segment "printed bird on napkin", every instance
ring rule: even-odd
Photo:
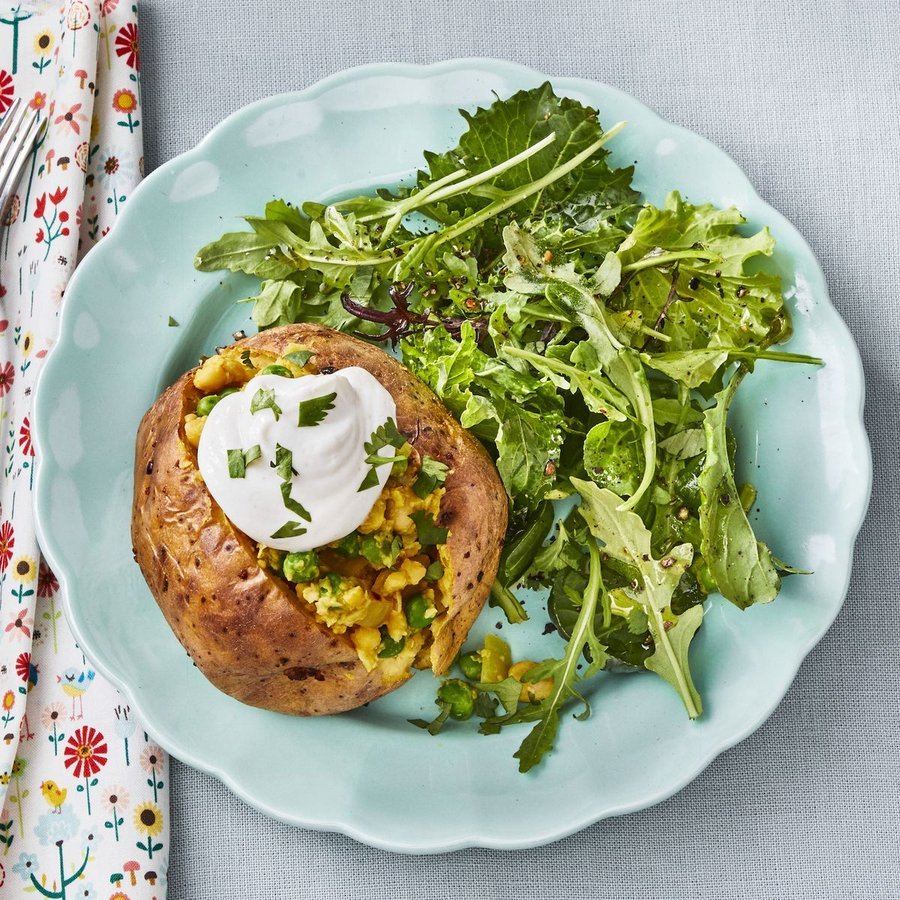
[[[40,557],[33,526],[31,494],[35,462],[30,433],[32,391],[43,360],[55,342],[66,286],[79,259],[108,232],[143,172],[137,8],[125,0],[72,0],[12,3],[0,0],[0,118],[18,97],[50,125],[29,160],[0,232],[0,800],[0,893],[4,896],[133,900],[164,897],[168,849],[167,765],[164,752],[150,741],[122,698],[90,665],[73,640],[60,609],[59,583]]]

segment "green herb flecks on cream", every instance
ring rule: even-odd
[[[382,435],[402,444],[396,430],[385,429],[385,422],[393,422],[397,410],[391,394],[367,371],[356,366],[325,374],[286,375],[277,370],[281,363],[269,363],[238,392],[221,391],[206,418],[197,451],[199,468],[210,494],[237,528],[266,547],[289,553],[310,552],[352,533],[366,520],[392,470],[387,466],[375,469],[374,490],[362,495],[355,489],[372,466],[361,435]],[[297,419],[288,412],[294,409],[301,411]]]

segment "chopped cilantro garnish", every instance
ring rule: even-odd
[[[292,475],[297,475],[297,472],[293,469],[292,456],[292,451],[276,443],[276,456],[274,461],[270,463],[270,467],[275,469],[282,481],[290,481]]]
[[[380,455],[381,451],[390,446],[398,449],[404,446],[406,439],[397,429],[396,424],[392,418],[388,418],[385,422],[374,431],[368,441],[364,443],[364,449],[367,455],[365,461],[371,466],[357,491],[359,492],[375,486],[379,483],[377,468],[386,464],[395,465],[401,461],[404,468],[407,460],[396,455],[388,456]]]
[[[332,393],[300,402],[299,407],[298,427],[310,427],[318,425],[334,407],[334,401],[336,397],[336,391]]]
[[[422,460],[420,471],[413,486],[413,490],[419,498],[423,499],[433,492],[437,487],[445,481],[449,470],[448,466],[431,457],[426,455]]]
[[[307,529],[298,522],[292,521],[288,521],[269,537],[273,539],[291,538],[300,536],[306,533]]]
[[[291,362],[300,367],[304,367],[309,360],[313,355],[312,351],[303,350],[300,350],[285,354],[283,358]]]
[[[293,512],[301,518],[306,520],[307,522],[311,522],[311,517],[308,511],[297,501],[291,498],[290,494],[293,484],[289,481],[283,481],[280,488],[284,505],[287,509]]]
[[[376,486],[379,484],[379,479],[376,466],[371,466],[356,492],[360,492]]]
[[[275,420],[278,421],[282,412],[275,400],[275,393],[274,389],[264,389],[260,388],[255,394],[251,402],[250,410],[252,415],[266,409],[271,409],[275,417]]]
[[[433,516],[425,510],[420,510],[411,514],[410,518],[415,522],[417,530],[417,536],[419,543],[423,546],[431,546],[445,543],[448,535],[448,529],[436,525]]]
[[[385,422],[374,431],[369,441],[364,444],[366,452],[371,455],[388,445],[398,449],[406,443],[406,439],[398,430],[394,419],[388,418]]]
[[[246,466],[261,457],[261,449],[259,445],[254,445],[246,451],[239,449],[231,449],[227,450],[227,460],[229,477],[234,478],[244,478],[246,473]]]

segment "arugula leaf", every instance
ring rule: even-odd
[[[668,352],[654,354],[642,353],[641,358],[645,365],[662,373],[692,389],[707,383],[713,379],[721,367],[727,363],[729,358],[729,350],[716,347],[693,350]]]
[[[506,347],[501,350],[504,356],[524,360],[536,370],[544,375],[558,388],[580,394],[589,410],[614,420],[623,421],[628,418],[629,401],[627,397],[614,387],[602,370],[595,350],[589,342],[547,348],[546,355],[514,347]]]
[[[422,460],[419,472],[413,485],[413,491],[420,499],[424,499],[432,493],[439,485],[443,484],[449,471],[448,466],[426,455]]]
[[[690,643],[702,623],[703,615],[703,607],[699,605],[689,608],[673,622],[667,619],[664,623],[666,642],[656,642],[654,653],[643,663],[647,669],[654,672],[675,688],[683,697],[690,697],[690,705],[686,699],[685,704],[692,718],[702,713],[702,702],[691,677],[688,658]],[[653,634],[653,626],[648,617],[647,620]],[[642,621],[637,627],[641,628],[646,627]],[[696,712],[691,714],[692,707]]]
[[[780,589],[780,577],[771,553],[766,545],[757,540],[741,503],[727,448],[726,420],[729,407],[745,370],[739,370],[725,389],[716,395],[716,404],[704,413],[704,430],[706,438],[706,459],[698,481],[701,495],[700,524],[702,535],[701,550],[720,593],[740,608],[746,608],[756,603],[768,603],[774,599]]]
[[[264,410],[268,409],[272,411],[276,421],[278,421],[282,412],[275,400],[275,390],[259,388],[256,392],[251,401],[250,410],[251,414],[255,414]]]
[[[335,391],[324,395],[299,402],[298,411],[298,427],[312,427],[321,423],[326,417],[328,412],[334,408],[334,401],[337,395]]]
[[[277,246],[271,239],[252,232],[232,232],[224,234],[217,240],[206,245],[200,249],[195,257],[194,264],[199,271],[209,272],[225,269],[235,272],[244,272],[251,275],[257,274],[257,269]]]
[[[533,573],[548,574],[564,569],[572,567],[571,559],[568,555],[570,536],[565,521],[560,521],[557,526],[557,535],[536,554],[528,570],[529,574]]]
[[[288,521],[269,537],[272,539],[278,539],[291,538],[301,536],[307,532],[306,528],[300,525],[300,523],[295,521]]]
[[[655,646],[652,668],[675,688],[681,698],[690,717],[695,719],[703,710],[687,664],[687,647],[702,618],[702,606],[694,607],[684,629],[679,634],[677,643],[673,643],[668,633],[685,620],[671,612],[672,596],[678,583],[692,560],[693,550],[690,544],[682,544],[670,549],[667,555],[658,561],[651,556],[651,535],[635,512],[620,510],[619,496],[590,482],[572,479],[582,499],[581,511],[592,534],[604,543],[604,553],[636,568],[640,581],[639,586],[621,588],[614,592],[642,608],[646,615]]]
[[[456,342],[444,328],[436,328],[401,345],[406,366],[430,387],[460,420],[461,424],[496,447],[497,467],[509,496],[522,505],[543,497],[555,480],[547,465],[558,459],[563,440],[564,417],[561,400],[552,386],[528,374],[518,372],[501,360],[491,358],[478,347],[474,330],[467,322],[460,329],[460,341]]]
[[[592,656],[590,675],[602,668],[606,658],[605,649],[596,638],[593,629],[593,621],[602,590],[600,570],[600,553],[595,540],[587,542],[590,555],[590,575],[579,614],[562,660],[549,660],[527,673],[529,680],[552,676],[553,688],[549,698],[527,708],[524,712],[505,717],[500,722],[507,724],[517,721],[538,721],[514,755],[519,761],[519,772],[526,772],[538,764],[553,747],[558,729],[560,708],[571,699],[583,700],[574,688],[579,680],[578,663],[587,646]]]
[[[585,438],[583,454],[584,468],[590,478],[602,487],[608,488],[621,497],[631,496],[636,492],[643,465],[640,432],[632,421],[611,421],[607,420],[592,427]]]
[[[495,397],[493,401],[482,401],[477,409],[475,403],[468,405],[460,421],[465,428],[488,421],[496,422],[495,442],[498,450],[497,468],[508,492],[514,497],[521,497],[526,504],[544,495],[553,481],[554,463],[558,459],[562,440],[557,417],[544,418],[541,414],[524,408],[505,398]]]
[[[428,512],[424,510],[420,510],[410,514],[410,518],[416,523],[417,539],[423,547],[437,545],[446,543],[449,530],[443,527],[437,526],[433,516]]]
[[[302,291],[296,281],[285,279],[263,281],[258,295],[247,300],[254,303],[252,314],[253,321],[260,329],[287,324],[295,321],[300,312]]]
[[[734,359],[755,361],[763,359],[783,362],[822,365],[822,360],[816,357],[765,350],[762,346],[758,348],[716,347],[694,350],[675,351],[652,354],[642,353],[641,357],[645,365],[665,374],[689,388],[697,388],[712,381],[727,362]]]
[[[699,428],[689,428],[675,433],[659,442],[659,447],[676,458],[682,460],[694,458],[705,452],[706,448],[706,440],[703,430]]]

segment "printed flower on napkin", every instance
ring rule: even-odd
[[[50,126],[30,157],[0,233],[0,617],[0,798],[0,888],[5,896],[136,899],[164,897],[168,846],[167,764],[164,752],[150,741],[122,698],[90,665],[76,645],[60,609],[58,581],[40,557],[34,533],[31,494],[35,460],[31,439],[31,398],[37,372],[55,340],[66,286],[78,259],[108,232],[142,174],[138,28],[135,6],[122,0],[4,3],[0,0],[0,117],[20,98]]]

